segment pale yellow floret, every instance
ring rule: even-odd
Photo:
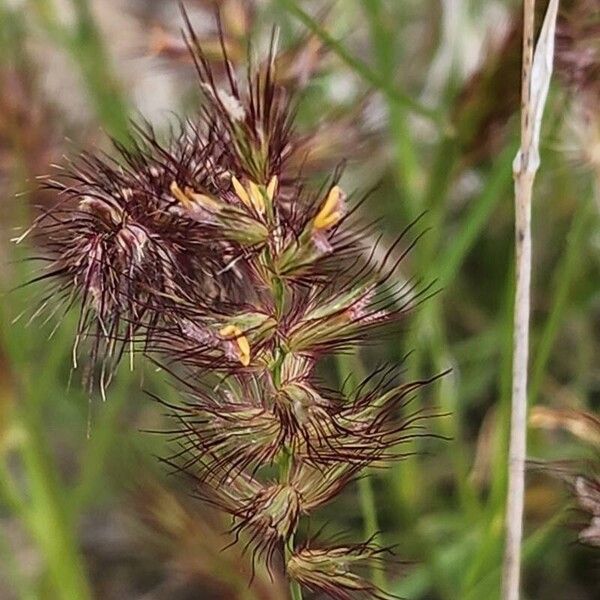
[[[238,197],[246,206],[254,208],[259,214],[264,214],[265,210],[265,203],[264,194],[259,185],[252,181],[248,181],[248,188],[244,187],[240,181],[234,176],[232,176],[232,182],[235,192]]]
[[[224,339],[233,340],[237,343],[238,349],[238,358],[243,366],[248,366],[250,362],[250,345],[248,339],[243,334],[242,330],[235,325],[230,324],[220,329],[219,333]]]
[[[179,186],[176,181],[173,181],[170,186],[170,191],[174,198],[178,201],[185,207],[189,207],[191,203],[190,199],[186,195]]]
[[[263,193],[257,184],[249,180],[250,199],[254,208],[258,213],[263,214],[265,211],[265,205]]]
[[[186,187],[183,192],[175,180],[170,185],[171,194],[184,208],[193,209],[196,205],[212,212],[218,211],[219,207],[217,202],[213,199],[206,195],[195,192],[192,188]]]
[[[342,218],[343,214],[340,208],[340,202],[343,192],[340,187],[336,185],[330,190],[326,199],[313,222],[313,228],[316,230],[327,230],[338,222]]]
[[[251,202],[248,193],[244,187],[238,179],[234,176],[232,176],[232,182],[235,192],[240,200],[247,206],[251,208]]]
[[[266,194],[267,192],[267,197],[270,203],[272,203],[274,197],[277,191],[278,185],[278,179],[276,175],[271,178],[271,179],[267,187]]]

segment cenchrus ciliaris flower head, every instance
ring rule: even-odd
[[[140,350],[161,362],[181,386],[181,403],[166,405],[175,454],[165,461],[189,476],[196,496],[232,515],[232,532],[252,550],[254,558],[274,567],[283,548],[287,575],[308,589],[339,598],[387,598],[359,572],[381,559],[382,552],[371,543],[318,549],[294,540],[300,519],[330,501],[367,466],[384,465],[403,456],[400,445],[410,436],[421,435],[422,414],[407,414],[403,407],[424,381],[397,385],[398,369],[380,367],[348,395],[327,387],[316,377],[316,363],[325,354],[352,350],[402,318],[424,293],[413,280],[397,282],[396,270],[406,251],[398,253],[403,234],[384,252],[372,237],[375,224],[364,223],[357,209],[362,204],[345,194],[338,170],[315,185],[297,168],[307,139],[294,130],[295,100],[277,81],[274,43],[265,61],[243,78],[235,72],[223,44],[222,76],[217,78],[188,21],[186,39],[205,99],[198,113],[181,124],[180,132],[163,142],[149,125],[134,126],[129,145],[116,144],[118,159],[84,153],[46,183],[61,196],[55,208],[40,218],[34,228],[45,248],[47,264],[41,277],[55,282],[50,295],[80,309],[74,356],[85,343],[91,343],[91,364],[99,366],[101,388],[105,386],[124,352]]]

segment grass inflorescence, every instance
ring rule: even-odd
[[[233,517],[232,533],[252,554],[252,562],[262,562],[272,571],[283,560],[293,597],[299,598],[301,586],[339,598],[388,598],[383,589],[365,579],[364,570],[374,569],[386,552],[371,540],[362,544],[325,546],[312,539],[297,540],[299,520],[333,499],[369,466],[382,466],[406,456],[401,444],[423,434],[424,411],[407,409],[411,395],[428,381],[397,384],[399,369],[381,366],[348,392],[330,388],[317,376],[317,363],[324,355],[349,352],[401,320],[429,291],[418,280],[398,281],[394,274],[411,247],[409,225],[385,251],[370,243],[377,224],[365,222],[359,210],[366,197],[352,202],[340,185],[341,168],[317,185],[304,175],[300,166],[310,146],[310,135],[294,130],[295,97],[278,83],[275,34],[266,60],[250,67],[245,78],[235,73],[222,42],[222,79],[217,76],[187,18],[185,40],[195,66],[204,100],[200,113],[187,119],[170,139],[162,142],[149,125],[136,126],[128,143],[114,142],[120,160],[86,152],[45,182],[60,201],[37,220],[33,229],[46,253],[40,279],[54,281],[42,306],[63,298],[65,309],[80,306],[73,360],[76,367],[83,348],[89,348],[87,379],[91,391],[96,380],[103,395],[123,354],[141,350],[173,375],[186,401],[177,404],[162,402],[175,426],[167,431],[176,450],[164,461],[189,477],[195,495]]]

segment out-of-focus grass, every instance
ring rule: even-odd
[[[419,100],[433,52],[418,36],[426,32],[435,47],[443,37],[430,21],[438,4],[376,0],[348,2],[331,7],[324,21],[311,17],[312,3],[275,0],[262,9],[260,22],[268,29],[275,14],[285,39],[307,30],[319,36],[333,57],[323,78],[349,78],[365,90],[380,96],[386,117],[379,144],[390,150],[378,156],[373,170],[383,179],[370,204],[383,215],[389,239],[424,211],[421,227],[430,229],[408,259],[403,275],[436,280],[440,292],[428,300],[413,317],[405,338],[387,341],[363,360],[399,358],[409,350],[408,375],[422,378],[452,367],[452,373],[432,387],[409,408],[434,406],[449,416],[432,421],[429,426],[448,441],[416,441],[401,450],[419,453],[388,472],[374,471],[348,494],[360,493],[361,502],[349,504],[348,522],[355,538],[379,528],[383,542],[396,545],[399,558],[415,562],[400,575],[392,570],[385,579],[389,590],[406,598],[450,600],[498,597],[501,558],[510,395],[510,365],[513,276],[511,163],[517,147],[508,120],[502,148],[472,166],[466,166],[466,151],[453,119],[463,82],[458,70],[448,72],[434,107]],[[94,596],[86,574],[90,569],[79,542],[82,519],[96,507],[124,503],[123,486],[111,477],[128,454],[146,456],[147,469],[163,438],[139,433],[138,413],[148,402],[138,388],[142,371],[150,388],[162,384],[141,366],[133,374],[122,368],[105,404],[89,404],[76,379],[68,389],[73,324],[71,315],[48,340],[54,321],[42,327],[11,321],[32,304],[32,291],[23,289],[2,297],[0,355],[3,369],[0,430],[2,518],[22,524],[43,564],[32,576],[5,538],[0,546],[2,569],[16,597],[80,599]],[[564,93],[556,89],[548,110],[553,123],[546,135],[534,217],[535,264],[531,402],[561,405],[555,391],[577,406],[594,412],[598,401],[598,346],[599,224],[594,175],[574,168],[555,142],[564,106]],[[125,137],[130,104],[125,83],[112,70],[106,44],[87,1],[72,0],[73,19],[65,20],[51,0],[30,0],[28,16],[0,3],[4,69],[25,56],[28,39],[42,35],[44,44],[66,54],[103,129],[120,140]],[[537,600],[558,600],[567,588],[572,598],[592,599],[591,580],[575,570],[563,512],[542,505],[529,508],[524,551],[526,594]],[[15,146],[16,161],[2,183],[3,234],[9,237],[9,227],[28,223],[27,196],[13,200],[15,191],[32,190],[26,159]],[[574,454],[570,440],[534,435],[529,448],[530,456],[555,458]],[[10,246],[5,289],[28,279],[32,266],[20,261],[29,249]],[[299,117],[319,115],[323,94],[311,94],[310,86]],[[564,567],[547,574],[545,585],[534,587],[540,573],[548,572],[547,556]],[[369,172],[369,156],[365,165],[349,165],[348,174]],[[472,191],[463,191],[465,176],[477,181]],[[91,436],[85,437],[91,417]]]
[[[71,8],[73,12],[73,23],[69,25],[62,24],[60,9],[53,0],[29,0],[28,5],[37,18],[39,24],[57,46],[67,52],[74,68],[78,69],[83,80],[90,100],[94,107],[100,123],[109,135],[121,141],[126,141],[129,123],[127,103],[111,68],[104,41],[99,33],[87,0],[70,0]]]

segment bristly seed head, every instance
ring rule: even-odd
[[[205,102],[197,115],[166,143],[160,142],[151,127],[135,127],[128,145],[115,144],[121,161],[84,154],[61,177],[46,184],[61,195],[57,206],[38,220],[35,228],[48,253],[47,265],[39,278],[55,281],[53,293],[70,307],[79,300],[80,310],[77,339],[92,339],[91,363],[101,362],[103,388],[125,350],[141,349],[175,376],[187,398],[166,408],[175,426],[169,433],[177,449],[168,463],[192,478],[197,496],[231,515],[233,533],[252,549],[253,557],[275,566],[274,556],[286,545],[292,554],[286,566],[289,576],[311,590],[341,600],[388,597],[351,568],[378,565],[382,552],[371,543],[320,550],[292,543],[300,518],[335,498],[365,467],[404,458],[397,448],[409,437],[421,435],[422,413],[407,414],[401,410],[425,380],[398,386],[396,369],[380,368],[348,395],[323,387],[314,374],[322,355],[351,350],[404,317],[420,298],[412,281],[397,283],[396,270],[409,248],[392,259],[406,231],[375,261],[381,243],[369,241],[374,224],[362,224],[341,186],[339,170],[317,191],[299,170],[308,136],[295,133],[293,97],[276,83],[274,42],[265,65],[257,67],[243,86],[233,71],[223,46],[223,81],[219,81],[188,22],[186,40],[199,76]]]
[[[360,545],[325,548],[311,548],[307,546],[299,548],[290,558],[287,565],[288,572],[292,578],[311,591],[317,593],[322,593],[336,600],[392,600],[396,597],[380,589],[360,574],[371,568],[381,568],[382,556],[387,550],[378,548],[370,542]]]

